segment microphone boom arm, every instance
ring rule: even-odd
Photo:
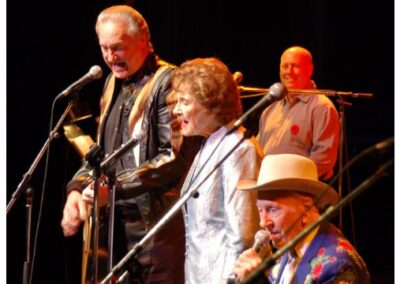
[[[43,146],[36,157],[28,171],[23,175],[23,178],[12,195],[11,199],[8,204],[6,210],[6,214],[8,214],[14,204],[20,196],[23,191],[24,193],[32,177],[33,173],[38,165],[43,156],[46,152],[52,140],[58,136],[58,130],[61,126],[69,112],[75,103],[75,100],[70,100],[66,108],[60,118],[53,130],[49,134],[49,135]]]
[[[364,93],[344,91],[337,91],[325,89],[288,89],[288,94],[303,95],[323,95],[331,97],[343,97],[358,98],[362,98],[369,99],[373,97],[373,93]],[[240,96],[243,98],[246,98],[266,95],[269,91],[269,89],[265,88],[250,87],[244,86],[239,86],[240,93],[256,93],[256,94]]]

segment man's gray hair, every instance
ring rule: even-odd
[[[96,26],[96,33],[99,34],[99,25],[110,21],[114,22],[119,21],[125,22],[128,27],[128,31],[127,29],[128,34],[132,36],[140,32],[147,36],[148,41],[150,42],[150,33],[149,28],[146,21],[142,15],[136,10],[129,6],[125,5],[116,5],[105,9],[99,15],[97,19]]]

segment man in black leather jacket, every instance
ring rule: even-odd
[[[116,195],[114,240],[115,260],[119,261],[134,244],[141,240],[149,230],[180,196],[176,186],[195,153],[196,147],[180,147],[179,142],[174,146],[171,136],[171,116],[165,99],[170,89],[170,74],[173,68],[169,66],[161,66],[154,53],[150,39],[149,29],[145,20],[137,11],[128,6],[113,6],[101,12],[96,22],[96,30],[104,61],[112,71],[107,78],[100,104],[101,110],[97,141],[106,154],[111,154],[132,137],[141,137],[141,142],[121,158],[113,168],[116,174]],[[147,283],[157,282],[168,283],[183,283],[184,230],[181,221],[181,216],[177,216],[141,250],[130,276],[132,282]],[[93,201],[92,183],[85,188],[83,184],[92,173],[92,169],[88,162],[84,161],[81,167],[68,184],[67,189],[68,195],[61,224],[65,236],[74,235],[87,217],[86,204]]]

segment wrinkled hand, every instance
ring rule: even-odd
[[[259,256],[254,249],[248,249],[241,254],[235,263],[234,268],[234,272],[237,278],[241,281],[243,280],[253,271],[261,264],[262,260]]]
[[[64,236],[71,236],[77,233],[78,230],[82,221],[86,220],[87,216],[87,212],[86,203],[83,201],[81,193],[77,191],[73,191],[69,193],[63,212],[63,218],[61,222],[61,226],[63,230]]]

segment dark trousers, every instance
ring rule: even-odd
[[[184,228],[182,216],[179,214],[175,218],[166,224],[135,256],[129,263],[129,276],[122,283],[126,284],[133,283],[160,283],[165,284],[172,283],[176,284],[184,283],[184,244],[185,240],[184,235]],[[141,241],[146,234],[144,223],[139,214],[132,214],[132,211],[128,214],[121,213],[116,210],[114,241],[116,264],[137,242]]]

